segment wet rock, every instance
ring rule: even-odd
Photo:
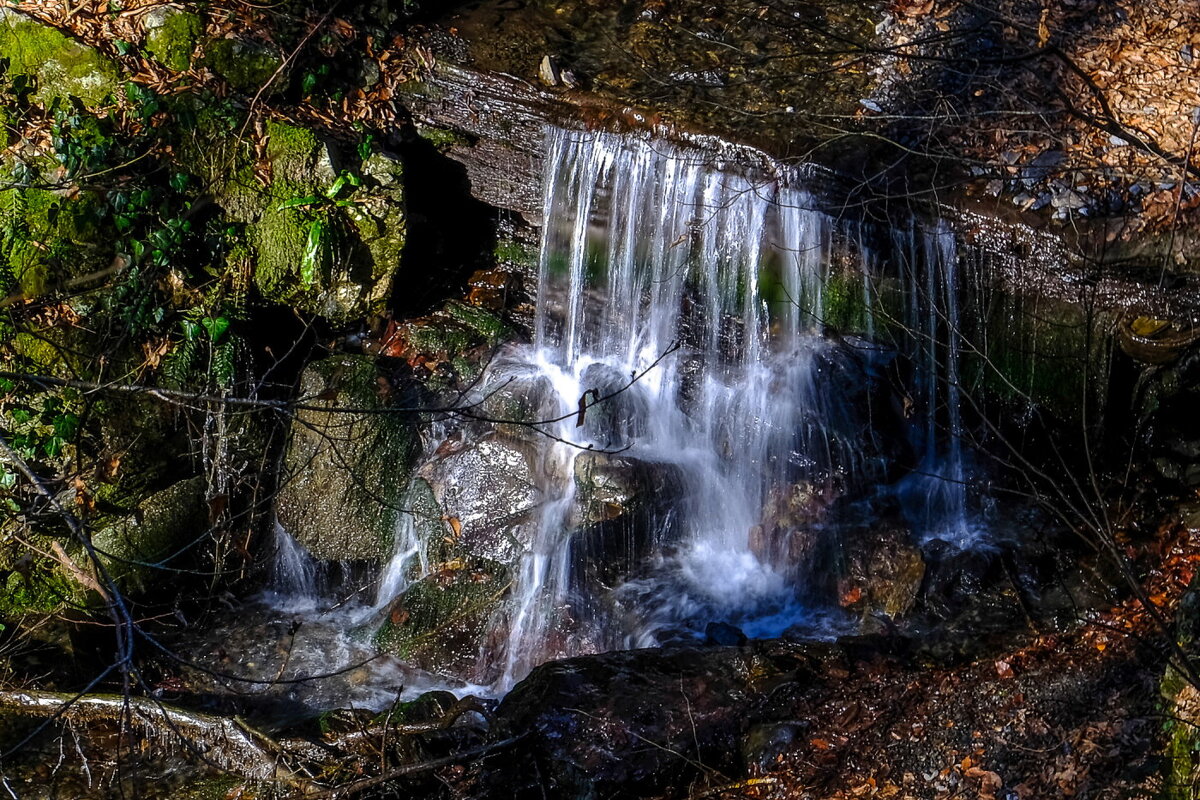
[[[495,434],[472,441],[447,440],[418,473],[427,483],[444,515],[459,522],[454,545],[465,553],[513,567],[529,546],[536,531],[535,513],[542,500],[536,473],[537,453],[527,442]]]
[[[738,647],[746,645],[749,641],[745,634],[737,627],[723,622],[709,622],[705,629],[705,643],[709,645],[728,647]]]
[[[681,477],[676,466],[649,462],[621,455],[585,452],[575,458],[576,504],[571,516],[577,527],[571,536],[572,563],[577,565],[575,572],[579,582],[612,587],[638,570],[656,547],[672,538],[670,531],[677,518],[672,507],[662,499],[678,496]]]
[[[479,270],[472,274],[468,281],[469,291],[467,302],[472,305],[477,306],[493,311],[502,311],[519,291],[520,281],[518,274],[502,270]]]
[[[469,680],[475,676],[480,656],[481,645],[486,639],[490,623],[510,585],[509,572],[503,565],[477,558],[461,558],[431,566],[431,573],[409,587],[391,604],[382,627],[375,633],[375,643],[381,649],[417,667],[435,673]]]
[[[792,751],[796,742],[802,739],[806,725],[789,721],[767,723],[753,726],[744,739],[741,750],[743,759],[747,766],[763,771],[767,771],[776,764],[782,756]]]
[[[617,652],[553,662],[539,667],[504,699],[498,710],[495,737],[525,734],[511,768],[498,764],[487,777],[494,787],[503,787],[505,796],[520,795],[524,786],[553,798],[602,797],[639,797],[657,795],[666,787],[686,785],[701,765],[712,770],[736,770],[740,765],[743,735],[769,711],[765,703],[772,689],[788,681],[803,684],[818,674],[820,660],[832,649],[826,646],[796,646],[764,642],[749,648],[675,648]]]
[[[676,480],[673,468],[668,465],[656,464],[627,456],[594,452],[583,452],[576,457],[574,465],[574,478],[577,495],[576,518],[581,525],[611,520],[633,510],[640,502],[652,501],[668,492]]]
[[[838,493],[831,484],[817,484],[810,481],[800,481],[787,487],[773,491],[765,503],[763,520],[750,531],[750,547],[755,554],[766,562],[780,566],[795,574],[807,571],[814,565],[822,542],[822,532],[828,512]]]
[[[404,417],[371,411],[385,408],[389,401],[388,384],[371,359],[359,356],[339,356],[309,365],[301,379],[300,395],[304,403],[316,407],[298,411],[284,460],[283,477],[275,511],[281,525],[315,557],[327,560],[385,560],[392,552],[392,540],[407,486],[407,472],[416,449],[416,438]],[[368,409],[366,413],[341,413],[329,410],[338,407]]]
[[[602,449],[615,450],[625,447],[644,431],[646,423],[650,416],[649,408],[638,387],[630,385],[630,377],[609,365],[598,363],[586,367],[581,376],[581,382],[589,393],[583,420],[582,430],[587,439]]]
[[[875,528],[861,530],[847,538],[847,573],[846,584],[841,592],[843,604],[861,612],[866,619],[879,613],[889,620],[900,620],[913,608],[925,577],[926,565],[921,550],[912,542],[909,530],[900,524],[883,522]]]

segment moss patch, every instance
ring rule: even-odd
[[[114,237],[104,230],[104,204],[98,196],[85,192],[70,200],[43,189],[7,189],[0,192],[0,265],[13,284],[29,299],[41,295],[56,282],[103,269],[112,262],[113,252],[109,243]]]
[[[27,75],[37,82],[34,98],[47,106],[55,99],[76,97],[88,105],[100,105],[117,90],[118,71],[115,65],[96,51],[66,36],[57,30],[9,9],[0,9],[0,56],[9,61],[8,75]]]
[[[282,62],[279,56],[260,44],[239,39],[220,39],[207,44],[203,61],[204,65],[225,79],[232,87],[241,91],[256,91],[266,85],[272,78]]]
[[[203,23],[200,17],[195,14],[171,8],[156,9],[146,16],[145,23],[147,30],[145,45],[146,51],[160,63],[173,70],[184,71],[190,68],[195,47],[203,31]]]

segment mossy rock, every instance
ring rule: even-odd
[[[50,105],[54,100],[75,97],[90,106],[100,105],[117,91],[120,75],[115,64],[93,49],[68,37],[59,31],[10,9],[0,9],[0,56],[8,60],[8,75],[25,75],[35,79],[37,86],[32,98],[45,105]]]
[[[407,225],[402,165],[400,161],[377,152],[363,162],[362,174],[370,183],[361,202],[351,207],[353,220],[370,256],[372,280],[375,288],[365,299],[373,312],[381,309],[391,288],[389,278],[398,270],[403,250],[407,240]]]
[[[13,562],[3,564],[3,569],[7,574],[0,582],[0,620],[16,621],[28,615],[42,615],[57,612],[69,605],[78,605],[83,599],[84,593],[80,586],[66,575],[58,563],[49,559],[35,557],[32,553],[27,552]],[[37,545],[49,548],[49,542],[44,543],[39,541]]]
[[[308,409],[298,412],[285,457],[283,478],[276,509],[279,522],[317,558],[329,560],[353,559],[383,562],[391,555],[395,529],[406,500],[407,472],[419,445],[409,416],[377,412],[386,408],[378,369],[372,360],[359,356],[338,356],[311,364],[301,378],[301,398],[308,405],[365,409],[364,414]]]
[[[462,558],[432,567],[432,573],[410,586],[391,606],[387,619],[375,636],[376,646],[420,668],[464,678],[472,676],[491,621],[507,593],[510,583],[509,571],[501,565],[483,559]]]
[[[84,191],[71,199],[48,190],[34,188],[18,189],[0,190],[0,267],[12,284],[9,289],[19,289],[26,298],[35,298],[62,282],[100,271],[111,265],[114,255],[111,243],[115,239],[106,221],[104,203],[98,194]]]
[[[282,63],[281,57],[260,43],[239,39],[218,39],[207,44],[204,49],[203,64],[224,79],[235,89],[245,92],[257,92],[270,82]],[[272,92],[268,86],[267,94]]]
[[[186,71],[191,67],[193,53],[203,32],[203,21],[198,15],[178,9],[167,7],[158,7],[149,12],[144,19],[144,25],[146,30],[145,49],[156,61],[173,70]]]
[[[363,166],[364,186],[354,192],[350,204],[336,205],[325,196],[339,176],[331,146],[307,129],[275,122],[269,124],[267,153],[271,166],[271,183],[263,192],[252,179],[241,175],[245,167],[225,186],[223,203],[233,217],[246,220],[248,237],[255,251],[255,281],[265,298],[325,317],[338,325],[381,311],[390,290],[390,279],[397,269],[406,234],[401,166],[385,156],[371,157]],[[297,205],[295,201],[312,197],[312,203]]]
[[[171,580],[174,574],[157,569],[155,565],[182,550],[208,528],[204,478],[197,477],[182,481],[147,498],[130,517],[97,533],[92,540],[106,569],[124,591],[145,592],[155,580]]]

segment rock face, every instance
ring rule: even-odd
[[[309,365],[301,379],[301,398],[314,408],[298,411],[284,462],[283,478],[276,509],[279,522],[316,557],[329,560],[357,559],[383,561],[391,554],[395,528],[407,487],[407,471],[416,448],[416,439],[405,418],[385,413],[370,413],[386,408],[387,383],[370,359],[358,356],[340,356]],[[368,409],[365,413],[340,413],[320,409],[338,407]]]

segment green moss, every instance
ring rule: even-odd
[[[116,92],[118,85],[118,71],[115,65],[96,51],[66,36],[54,28],[44,25],[10,9],[0,9],[0,56],[9,60],[8,75],[27,75],[38,83],[33,98],[47,106],[56,99],[76,97],[88,105],[99,105]]]
[[[113,239],[102,231],[103,204],[99,196],[86,192],[73,199],[66,199],[52,192],[39,189],[7,189],[0,192],[0,258],[4,271],[28,298],[36,297],[44,293],[54,282],[84,275],[104,268],[111,262],[113,253],[109,244]]]
[[[459,559],[408,588],[399,599],[399,606],[375,635],[376,644],[383,650],[415,663],[448,664],[462,659],[465,650],[473,653],[483,629],[509,585],[508,571],[499,564],[481,559]]]
[[[39,560],[21,570],[10,573],[0,587],[0,619],[17,619],[28,614],[44,614],[62,609],[65,604],[79,601],[82,593],[80,587],[55,568],[57,564]]]
[[[271,80],[282,62],[278,55],[259,44],[238,39],[220,39],[206,45],[203,64],[225,79],[234,88],[244,92],[255,91],[265,86]]]
[[[332,179],[334,175],[330,166],[316,164],[324,152],[317,137],[311,130],[274,121],[269,121],[266,128],[268,138],[267,156],[271,163],[274,178],[292,181],[314,189],[325,178]],[[323,175],[316,171],[317,166],[324,166]]]
[[[320,288],[327,280],[331,267],[327,247],[319,247],[311,278],[302,278],[301,270],[313,224],[323,225],[318,216],[301,210],[270,207],[265,210],[260,220],[248,228],[249,237],[256,253],[254,279],[266,299],[299,306],[308,310],[314,310]]]
[[[444,151],[456,146],[466,146],[470,144],[469,139],[460,133],[450,129],[432,126],[418,125],[416,130],[420,136],[439,150]]]
[[[397,271],[407,239],[407,223],[404,200],[403,179],[403,165],[397,160],[377,153],[370,156],[362,165],[362,173],[371,184],[365,188],[365,195],[359,203],[349,209],[350,215],[369,254],[373,279],[380,282]],[[388,285],[379,286],[372,300],[377,304],[383,303]]]
[[[501,239],[497,244],[494,250],[494,255],[497,265],[507,265],[517,267],[531,267],[537,264],[538,254],[536,249],[520,242],[510,239]]]
[[[451,318],[461,323],[484,340],[489,345],[497,344],[509,335],[510,331],[509,326],[498,316],[482,308],[467,305],[458,301],[450,301],[444,306],[445,313]]]
[[[419,353],[458,355],[471,346],[476,339],[468,328],[444,317],[434,317],[413,321],[405,324],[400,334],[411,349]]]
[[[1101,398],[1106,390],[1107,358],[1103,319],[1089,318],[1088,313],[1075,305],[1040,299],[1036,300],[1013,297],[994,304],[988,327],[986,360],[968,353],[964,375],[971,375],[990,395],[1019,402],[1028,398],[1067,421],[1078,419],[1083,397]]]
[[[822,292],[823,316],[825,324],[837,331],[844,333],[865,333],[867,325],[868,311],[864,301],[861,279],[854,276],[831,275],[826,282]]]
[[[146,25],[148,29],[145,48],[158,62],[173,70],[184,71],[190,68],[194,50],[203,30],[203,23],[200,17],[195,14],[175,9],[164,8],[147,15]]]

